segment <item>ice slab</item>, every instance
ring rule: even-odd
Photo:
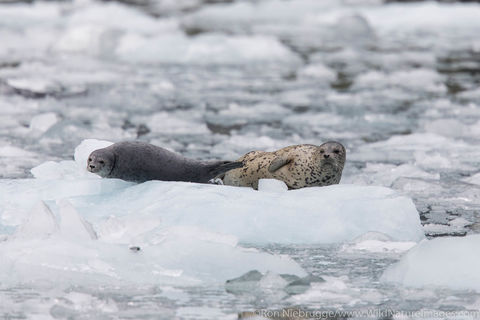
[[[389,267],[383,274],[381,278],[382,281],[398,283],[407,286],[415,287],[434,286],[445,287],[455,289],[471,289],[480,292],[480,257],[478,249],[480,245],[480,235],[470,235],[465,237],[445,238],[438,238],[431,240],[425,240],[421,242],[413,248],[397,263]]]
[[[5,283],[54,285],[83,285],[114,284],[124,286],[143,284],[164,284],[187,285],[216,282],[222,283],[228,279],[255,269],[265,273],[269,271],[282,274],[290,274],[302,277],[307,275],[298,264],[288,257],[273,255],[253,249],[246,249],[237,245],[236,239],[197,228],[163,228],[143,233],[141,237],[141,246],[138,250],[130,251],[125,243],[112,243],[99,238],[91,226],[67,200],[62,200],[51,209],[41,201],[31,212],[27,220],[18,228],[16,233],[0,244],[0,255],[2,262],[0,269],[0,282]]]
[[[210,231],[234,235],[243,242],[260,243],[329,243],[348,241],[370,231],[375,231],[387,234],[394,240],[407,241],[419,241],[424,237],[417,211],[411,199],[401,195],[390,189],[382,187],[345,185],[309,188],[284,192],[264,192],[246,188],[176,182],[152,181],[136,185],[116,179],[80,179],[76,180],[35,180],[1,181],[0,186],[2,193],[0,204],[4,210],[1,217],[4,224],[12,225],[19,222],[23,212],[40,200],[58,200],[69,197],[76,209],[95,224],[105,220],[111,216],[122,217],[136,217],[138,220],[160,218],[164,227],[179,226],[192,226],[201,227]]]

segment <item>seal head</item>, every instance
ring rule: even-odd
[[[108,177],[112,171],[115,165],[115,154],[111,150],[105,149],[99,149],[92,152],[89,157],[87,161],[87,170],[91,172],[99,175],[102,177]]]
[[[318,151],[318,155],[315,156],[319,161],[322,172],[327,176],[329,172],[336,176],[337,175],[341,176],[345,162],[346,158],[346,153],[345,149],[343,145],[335,141],[328,141],[319,146]]]

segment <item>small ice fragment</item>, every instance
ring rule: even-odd
[[[61,232],[65,237],[77,240],[93,240],[97,239],[97,235],[93,228],[91,224],[82,218],[68,200],[59,200],[58,203],[60,219],[60,228]]]
[[[350,243],[344,244],[341,250],[345,252],[352,253],[356,251],[365,251],[375,253],[389,253],[387,252],[395,253],[407,251],[411,248],[416,245],[416,242],[410,241],[394,241],[391,237],[386,234],[379,232],[368,232],[356,238]]]
[[[30,126],[29,126],[31,130],[41,132],[45,132],[56,123],[57,123],[59,119],[58,118],[55,112],[48,112],[50,113],[45,113],[37,115],[32,118],[30,122]]]
[[[275,179],[260,179],[258,183],[258,190],[260,191],[273,192],[281,192],[288,191],[288,186],[282,181]]]

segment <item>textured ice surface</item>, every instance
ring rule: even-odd
[[[247,188],[174,182],[152,181],[140,184],[134,184],[114,179],[101,179],[86,172],[86,159],[92,150],[109,145],[108,141],[86,140],[75,149],[75,161],[55,163],[49,162],[33,169],[33,173],[43,180],[12,180],[0,183],[3,190],[3,205],[8,214],[2,215],[3,223],[16,224],[28,206],[40,200],[60,200],[66,197],[73,197],[73,204],[83,215],[96,221],[112,216],[129,218],[134,214],[139,220],[157,218],[161,219],[161,226],[196,226],[215,232],[231,234],[248,243],[332,243],[351,240],[369,231],[383,232],[396,240],[417,241],[424,237],[417,211],[411,200],[383,187],[344,185],[307,188],[287,192],[284,183],[274,180],[261,180],[259,191]],[[29,197],[23,196],[22,188],[29,191]],[[77,173],[77,179],[73,179],[68,173]],[[16,208],[22,208],[18,214],[12,214]],[[57,181],[63,174],[67,179]],[[65,164],[72,166],[66,171]],[[8,195],[8,191],[19,194]],[[42,190],[48,186],[48,192]]]
[[[461,238],[439,238],[431,240],[425,240],[421,242],[415,247],[410,250],[399,262],[387,268],[382,276],[382,281],[393,282],[399,283],[406,286],[421,287],[426,286],[436,286],[457,289],[472,289],[480,292],[480,274],[478,271],[480,267],[480,255],[478,250],[480,243],[480,235],[471,235]]]
[[[201,281],[224,281],[251,270],[306,276],[305,271],[288,257],[280,257],[237,246],[237,241],[252,243],[329,243],[350,240],[369,231],[384,232],[391,240],[418,241],[424,237],[417,212],[411,200],[383,187],[344,185],[288,191],[283,182],[275,180],[262,180],[258,191],[246,188],[176,182],[151,181],[146,183],[136,184],[114,179],[102,179],[86,173],[85,160],[92,150],[110,145],[110,142],[90,139],[82,142],[75,150],[75,161],[48,162],[31,170],[38,179],[4,180],[0,182],[1,224],[17,228],[0,246],[3,282],[16,283],[48,283],[53,274],[60,283],[89,285],[95,283],[115,284],[119,281],[127,283],[169,283],[178,285],[197,284]],[[269,276],[261,281],[277,286],[276,281]],[[8,273],[12,268],[16,269],[14,275]]]
[[[13,235],[0,244],[2,283],[35,284],[84,285],[113,284],[120,285],[168,283],[179,285],[190,285],[205,282],[220,282],[253,269],[305,276],[305,273],[300,266],[290,259],[239,247],[235,238],[209,232],[193,227],[156,228],[151,225],[138,235],[139,228],[134,219],[130,220],[123,233],[119,237],[119,227],[101,228],[98,235],[93,226],[81,216],[68,200],[59,200],[55,206],[55,215],[43,201],[38,203]],[[141,244],[139,251],[129,250],[129,243],[135,235],[138,239],[134,244]],[[115,241],[111,241],[112,233],[116,234]],[[129,227],[134,229],[131,234]],[[15,270],[12,274],[9,270]]]
[[[0,178],[38,178],[34,180],[5,181],[1,186],[0,241],[11,236],[42,199],[58,219],[57,200],[66,197],[82,217],[93,224],[98,240],[121,246],[142,246],[138,236],[157,228],[163,221],[157,217],[135,218],[134,213],[109,217],[80,208],[91,198],[94,205],[107,195],[137,189],[122,181],[106,181],[86,172],[80,173],[71,152],[84,139],[94,138],[111,141],[141,139],[197,159],[235,159],[252,150],[272,150],[299,143],[319,144],[335,138],[347,146],[347,161],[341,184],[385,186],[413,199],[427,237],[473,234],[479,231],[480,194],[479,169],[480,79],[479,4],[473,3],[418,2],[389,3],[377,0],[320,1],[312,0],[285,1],[127,0],[121,3],[78,0],[67,2],[8,3],[0,5]],[[132,318],[153,317],[198,319],[235,318],[239,310],[296,306],[307,308],[387,308],[409,310],[480,310],[480,294],[463,290],[404,287],[377,281],[385,268],[396,261],[409,243],[370,233],[347,243],[328,245],[252,245],[257,249],[292,256],[305,270],[318,276],[330,276],[332,286],[322,287],[297,300],[260,289],[262,294],[231,296],[222,285],[188,289],[147,287],[116,290],[98,289],[38,290],[0,285],[1,310],[10,318],[38,318],[47,315],[58,318]],[[321,300],[322,290],[340,298]],[[43,228],[49,231],[53,224],[46,223]],[[85,156],[77,161],[83,168]]]

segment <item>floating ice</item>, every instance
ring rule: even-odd
[[[226,233],[237,236],[242,242],[265,243],[331,243],[351,240],[368,231],[384,232],[395,240],[408,241],[417,241],[423,238],[423,233],[415,206],[410,199],[397,194],[393,190],[381,187],[342,185],[308,188],[286,192],[259,192],[249,188],[243,188],[175,182],[152,181],[137,185],[113,179],[80,179],[76,181],[6,181],[0,184],[3,194],[2,205],[8,214],[4,214],[3,219],[10,224],[15,224],[22,215],[13,213],[17,208],[25,212],[28,202],[32,205],[40,200],[54,200],[74,196],[72,203],[87,219],[104,219],[112,215],[121,217],[133,214],[140,220],[161,217],[163,226],[198,226],[214,232]],[[29,189],[29,197],[21,196],[24,191]]]
[[[219,64],[231,64],[235,65],[249,63],[257,63],[261,62],[268,63],[282,63],[296,65],[300,63],[300,59],[286,47],[274,38],[265,36],[227,36],[219,34],[203,35],[193,38],[189,38],[180,33],[175,35],[163,35],[148,37],[137,34],[128,34],[121,38],[115,52],[123,60],[132,62],[151,63],[162,63]]]
[[[394,253],[403,252],[411,248],[416,245],[416,242],[410,241],[392,241],[391,237],[379,232],[368,232],[363,235],[358,237],[351,242],[343,245],[342,251],[351,253],[360,252],[385,253],[391,252]]]
[[[351,279],[347,276],[334,277],[330,276],[321,276],[326,281],[312,283],[310,288],[302,294],[292,296],[288,300],[294,303],[314,303],[319,306],[329,307],[346,303],[350,306],[362,305],[366,301],[377,304],[380,304],[385,298],[376,290],[368,288],[356,288],[351,285]]]
[[[57,113],[49,112],[51,113],[47,113],[36,115],[38,116],[33,117],[30,123],[30,129],[33,130],[41,132],[45,132],[59,120],[56,114]]]
[[[48,180],[50,173],[52,179],[58,179],[59,175],[52,163],[35,168],[33,172],[47,181],[35,180],[3,181],[0,185],[3,196],[0,200],[7,213],[1,217],[6,224],[16,224],[29,208],[41,200],[60,200],[70,198],[74,207],[85,217],[95,224],[111,216],[128,217],[133,214],[140,220],[160,218],[162,227],[177,226],[191,226],[200,227],[210,231],[235,235],[241,242],[264,243],[332,243],[351,240],[369,231],[383,232],[396,241],[417,241],[424,238],[418,214],[412,201],[388,188],[368,186],[340,185],[307,188],[285,192],[285,184],[275,180],[262,181],[260,191],[246,188],[175,182],[151,181],[137,185],[119,180],[93,178],[86,174],[85,163],[90,152],[98,148],[110,145],[108,141],[86,140],[75,149],[75,159],[78,175],[76,180]],[[21,196],[28,189],[28,196]],[[23,213],[14,214],[15,209]],[[70,163],[72,172],[74,163]]]
[[[357,88],[373,88],[398,87],[413,91],[418,90],[435,93],[436,92],[445,92],[446,89],[443,83],[443,77],[436,72],[428,69],[412,69],[414,70],[398,71],[391,74],[387,74],[373,71],[361,75],[355,80],[354,87]]]
[[[30,214],[24,222],[17,229],[14,237],[19,238],[28,238],[33,239],[37,238],[47,237],[58,231],[58,224],[53,214],[47,205],[41,200],[32,210]]]
[[[92,227],[67,200],[61,200],[55,208],[58,213],[58,219],[45,204],[41,203],[32,210],[28,219],[18,229],[14,236],[0,243],[0,255],[2,262],[0,269],[0,278],[3,283],[26,283],[80,285],[116,284],[121,285],[168,283],[179,285],[189,285],[204,282],[221,282],[253,269],[303,276],[306,274],[299,265],[289,258],[260,252],[254,249],[245,249],[236,245],[236,240],[226,236],[205,231],[198,228],[164,228],[142,233],[140,251],[134,252],[128,249],[127,243],[110,243],[98,238]],[[14,275],[8,270],[15,270]]]
[[[227,292],[235,294],[252,294],[257,295],[261,293],[261,291],[269,291],[279,293],[278,291],[285,291],[279,295],[285,296],[287,294],[297,294],[305,292],[309,288],[312,283],[319,283],[324,282],[323,278],[310,275],[301,278],[300,276],[285,274],[275,274],[270,272],[263,274],[257,270],[252,270],[235,279],[227,280],[225,285]]]
[[[464,181],[470,183],[480,185],[480,173],[477,173],[469,177],[464,179]]]
[[[299,75],[305,77],[313,78],[317,80],[322,80],[328,83],[332,82],[336,79],[336,75],[335,71],[331,69],[320,63],[313,63],[315,64],[310,64],[304,67],[299,71]]]
[[[380,185],[388,187],[392,186],[393,182],[400,177],[404,177],[419,178],[433,180],[439,180],[440,176],[438,173],[429,173],[416,166],[408,164],[399,165],[387,164],[367,163],[365,169],[359,174],[342,178],[343,183],[365,184],[372,185],[370,184]]]
[[[382,281],[399,283],[406,286],[418,287],[431,286],[436,286],[457,289],[469,289],[480,291],[480,257],[478,249],[480,245],[480,235],[470,235],[465,237],[447,238],[438,238],[431,240],[425,240],[421,242],[413,248],[397,263],[389,267],[384,273],[381,278]]]

